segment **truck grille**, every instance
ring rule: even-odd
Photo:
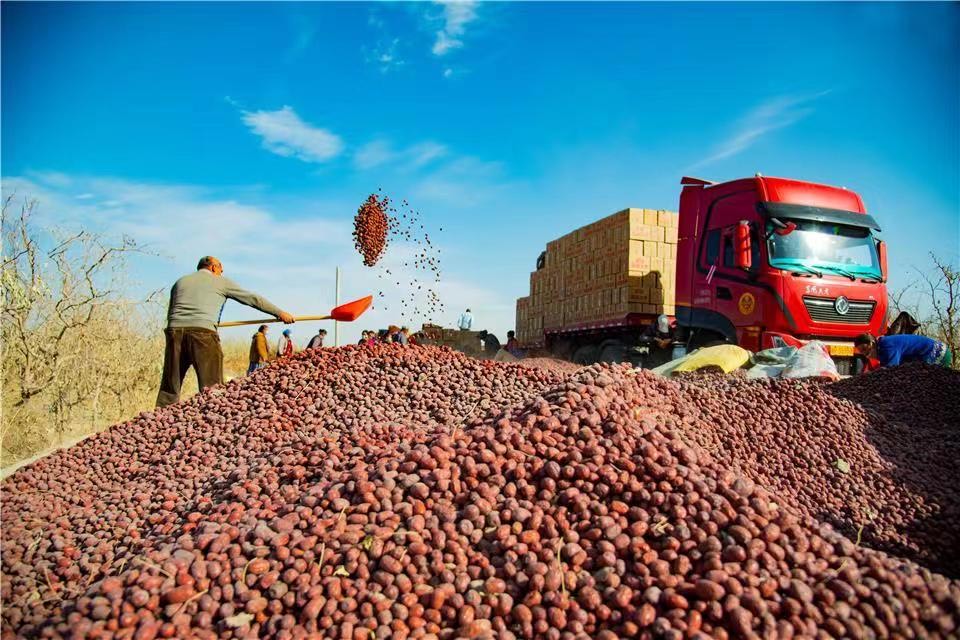
[[[849,310],[844,316],[836,312],[835,298],[803,297],[804,304],[812,320],[822,322],[866,325],[870,322],[876,303],[872,301],[859,301],[849,300]]]

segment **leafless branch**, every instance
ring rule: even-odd
[[[44,442],[61,439],[66,428],[92,403],[97,420],[103,420],[103,406],[99,399],[100,388],[116,388],[119,397],[137,387],[152,391],[157,373],[149,363],[156,363],[157,331],[153,309],[159,300],[154,291],[144,300],[130,300],[123,294],[129,287],[124,277],[128,255],[146,252],[128,236],[116,242],[90,231],[68,232],[40,227],[32,220],[38,202],[24,199],[18,214],[11,213],[17,202],[12,194],[4,200],[0,229],[2,237],[0,340],[3,372],[2,407],[6,414],[2,433],[4,453],[19,444],[9,442],[14,431]],[[19,427],[13,430],[8,421],[16,415]]]
[[[930,310],[925,314],[916,314],[922,323],[924,333],[942,341],[956,354],[960,348],[960,268],[931,253],[933,268],[928,271],[915,269],[919,277],[922,298]],[[958,364],[955,357],[954,367]]]

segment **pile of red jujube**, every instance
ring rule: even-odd
[[[960,433],[960,394],[957,387],[960,382],[960,372],[950,369],[919,364],[908,364],[900,367],[881,369],[871,375],[846,379],[828,387],[831,394],[860,404],[874,420],[877,416],[918,428],[927,433],[938,432],[944,438],[946,446],[953,447],[954,458]]]
[[[274,363],[255,374],[120,425],[18,471],[3,483],[3,637],[196,638],[639,638],[953,637],[960,621],[960,583],[902,558],[867,548],[794,505],[794,498],[769,489],[695,443],[688,433],[710,407],[692,407],[682,385],[623,366],[595,366],[568,373],[471,359],[446,349],[384,345],[310,351]],[[799,392],[783,399],[779,421],[801,414]],[[956,470],[945,467],[942,482],[956,484]],[[798,388],[822,389],[815,383],[793,383]],[[847,410],[858,410],[847,400],[834,401]]]
[[[541,368],[561,374],[569,374],[578,370],[580,366],[568,361],[545,357],[526,357],[516,361],[520,366]]]
[[[686,424],[687,437],[738,472],[771,490],[810,516],[832,525],[856,542],[912,560],[951,577],[960,579],[960,477],[955,468],[960,460],[960,373],[940,367],[913,365],[879,371],[833,384],[787,380],[746,381],[742,376],[691,377],[682,381],[684,406],[696,419]]]
[[[356,249],[362,254],[364,266],[372,266],[376,264],[386,247],[391,223],[388,213],[390,209],[390,201],[388,197],[371,194],[359,208],[354,220],[354,226],[353,235]]]

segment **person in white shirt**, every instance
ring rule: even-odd
[[[467,308],[465,312],[461,315],[458,321],[458,326],[461,331],[469,331],[472,327],[473,317],[469,308]]]
[[[276,357],[284,357],[292,355],[294,352],[294,345],[291,338],[291,330],[286,328],[283,332],[278,342],[276,353]]]

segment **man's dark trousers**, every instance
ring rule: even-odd
[[[182,383],[189,368],[193,366],[197,375],[199,388],[203,389],[223,382],[223,354],[218,333],[212,330],[203,328],[186,327],[165,329],[165,339],[166,343],[162,378],[156,406],[163,407],[179,401]]]

